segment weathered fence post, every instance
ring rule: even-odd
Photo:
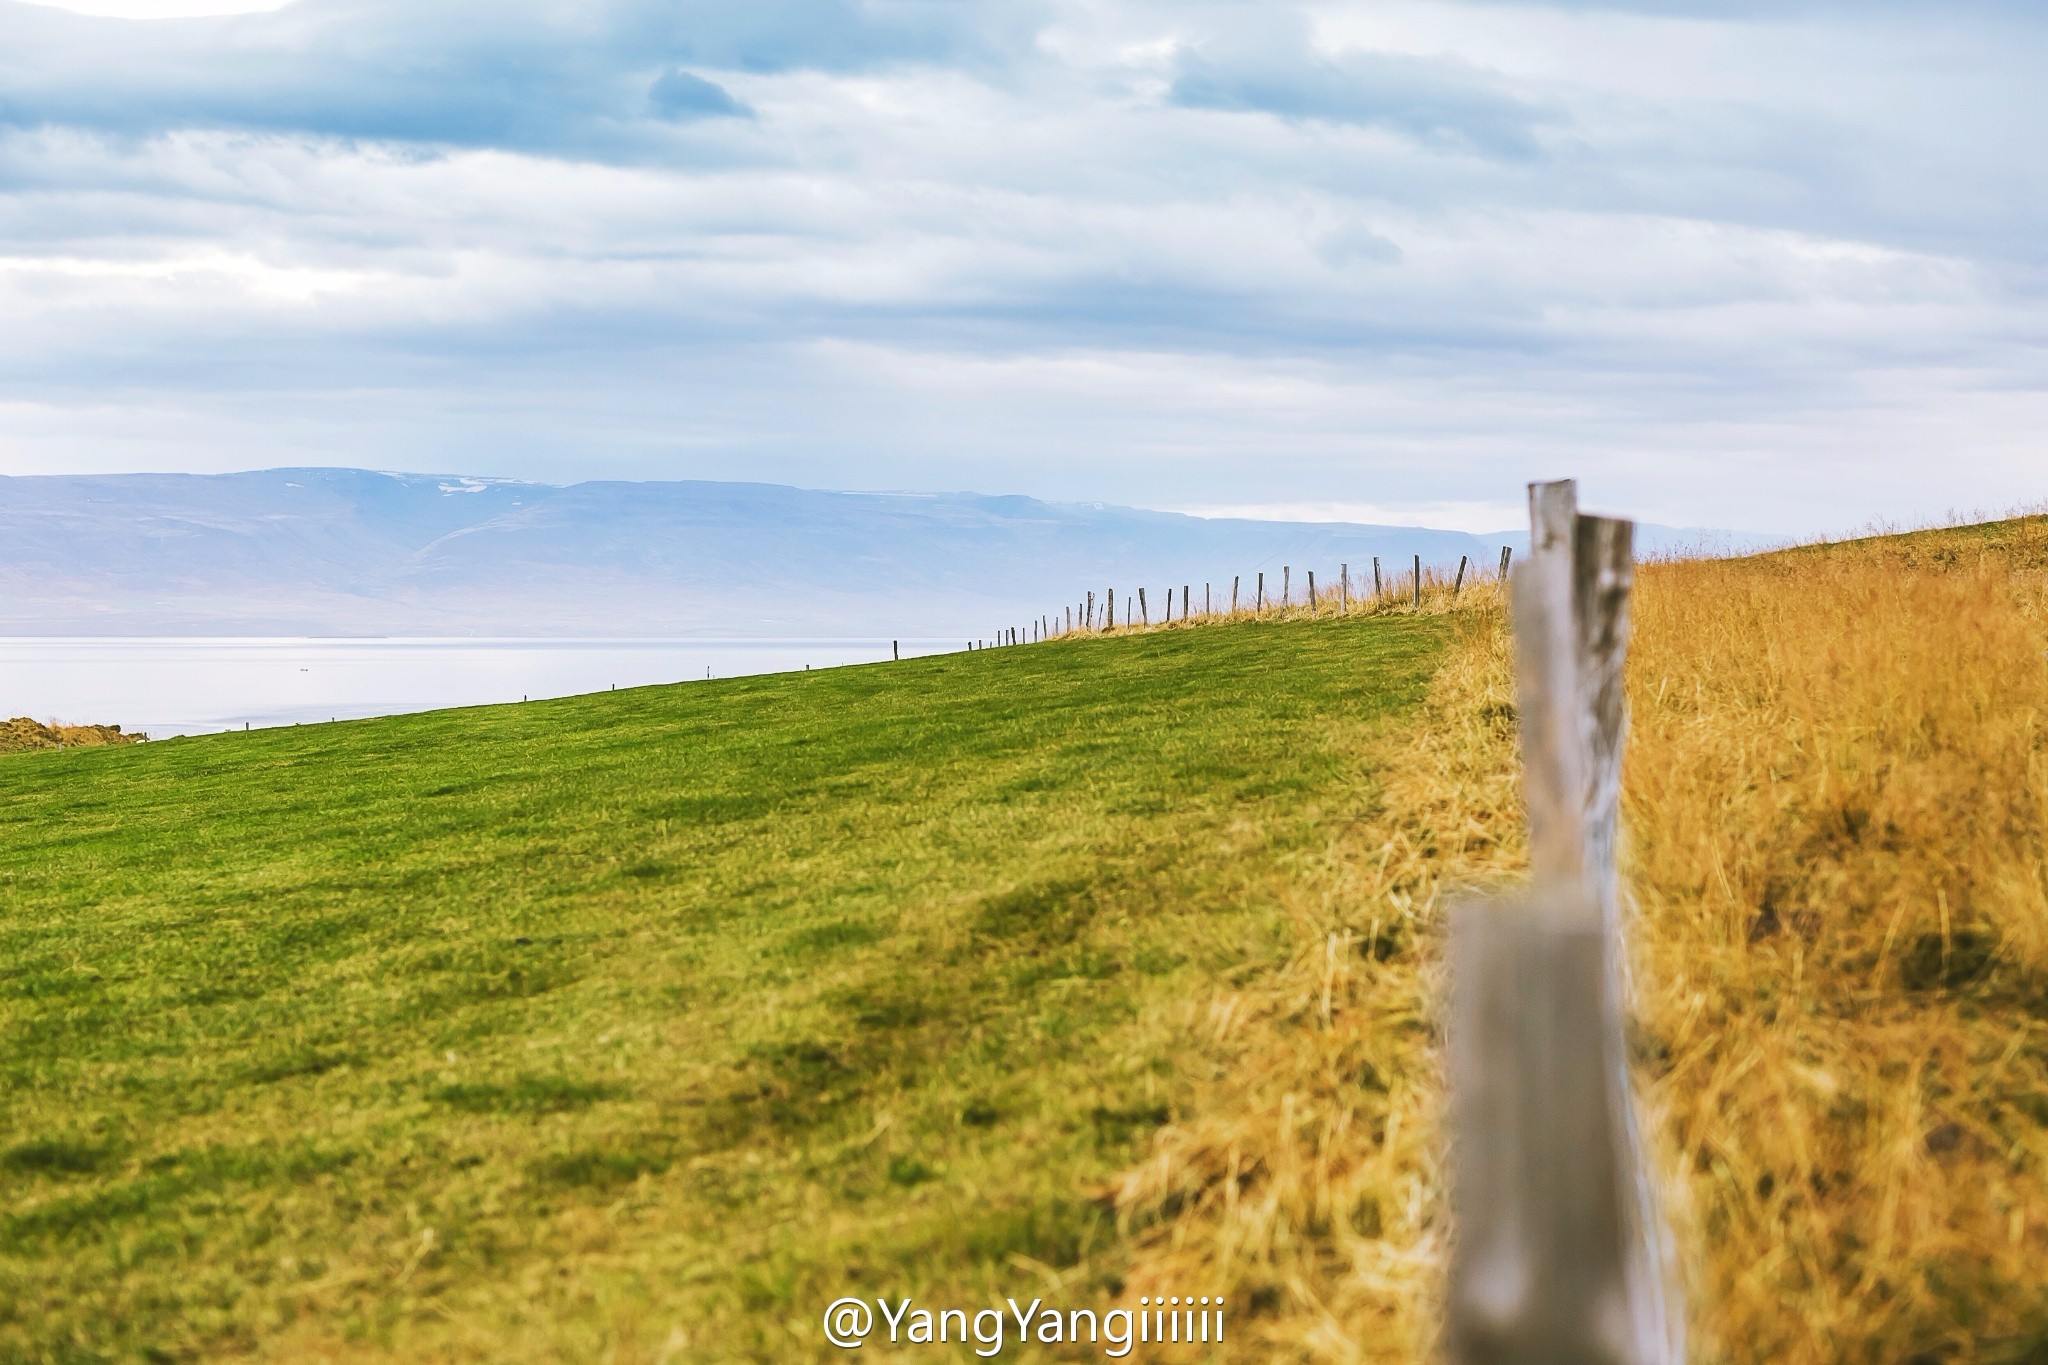
[[[1462,554],[1451,591],[1454,598],[1462,588],[1462,581],[1468,568],[1469,557]]]
[[[1569,482],[1531,486],[1532,552],[1511,580],[1525,802],[1529,819],[1532,883],[1524,896],[1453,905],[1450,928],[1451,1203],[1454,1227],[1447,1340],[1454,1365],[1682,1365],[1686,1349],[1674,1254],[1647,1166],[1628,1074],[1614,845],[1625,716],[1621,681],[1632,579],[1632,523],[1578,515]]]
[[[1137,599],[1140,610],[1143,615],[1144,624],[1149,625],[1149,613],[1146,607],[1146,599],[1145,590],[1141,587],[1137,592]]]
[[[1423,580],[1422,569],[1419,554],[1414,556],[1413,580],[1414,586],[1414,605],[1418,610],[1421,605]]]
[[[1349,588],[1348,561],[1340,566],[1340,614],[1348,614],[1349,606]]]
[[[1191,598],[1191,584],[1184,584],[1182,596],[1182,619],[1184,623],[1189,619]]]
[[[1376,607],[1384,597],[1379,556],[1374,556],[1372,560],[1374,596]]]
[[[1240,576],[1234,575],[1232,584],[1231,605],[1231,615],[1235,618],[1239,609],[1239,592]]]
[[[1499,580],[1504,586],[1507,582],[1512,556],[1511,546],[1504,545],[1501,550],[1499,572]]]
[[[1261,570],[1257,576],[1257,588],[1255,602],[1255,613],[1263,613],[1263,594],[1264,574]]]
[[[1115,626],[1114,611],[1115,596],[1113,587],[1106,590],[1105,630],[1113,630]]]
[[[900,640],[892,640],[892,660],[896,661],[900,661]]]
[[[1313,570],[1307,570],[1308,605],[1312,615],[1317,613],[1317,599],[1315,582]]]
[[[1283,609],[1291,605],[1291,566],[1283,565]]]

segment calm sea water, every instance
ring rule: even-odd
[[[0,718],[23,715],[48,722],[116,724],[157,736],[314,722],[586,693],[612,688],[880,662],[892,656],[888,639],[654,640],[186,638],[0,638]],[[904,657],[959,649],[958,641],[903,640]]]

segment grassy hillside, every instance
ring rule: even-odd
[[[1226,1293],[1236,1360],[1407,1362],[1429,1358],[1445,1250],[1435,1025],[1442,903],[1459,888],[1515,878],[1523,864],[1508,634],[1493,589],[1467,590],[1457,615],[1211,625],[794,677],[613,694],[567,702],[0,760],[0,1181],[0,1357],[688,1360],[827,1358],[817,1313],[842,1291],[978,1306],[1012,1293],[1097,1307],[1154,1293]],[[1639,1076],[1687,1259],[1698,1362],[2041,1365],[2048,1352],[2048,592],[2048,518],[1648,569],[1639,578],[1625,797]]]
[[[818,1312],[840,1292],[894,1293],[973,1308],[1015,1292],[1098,1306],[1127,1288],[1132,1240],[1117,1229],[1106,1188],[1224,1067],[1227,1030],[1189,1027],[1218,990],[1281,972],[1298,947],[1291,890],[1334,835],[1378,818],[1374,755],[1418,703],[1452,629],[1425,618],[1239,625],[356,723],[175,740],[130,749],[13,755],[0,767],[0,1359],[724,1359],[821,1355]]]

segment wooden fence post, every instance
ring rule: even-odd
[[[1373,581],[1375,605],[1377,606],[1384,596],[1379,556],[1374,556],[1372,560],[1373,570]]]
[[[1414,556],[1414,567],[1413,571],[1414,583],[1414,605],[1418,610],[1421,606],[1423,578],[1419,554]]]
[[[1454,1365],[1683,1365],[1686,1345],[1673,1248],[1647,1167],[1628,1072],[1614,842],[1625,717],[1621,681],[1632,579],[1632,523],[1577,515],[1573,484],[1531,485],[1531,556],[1511,579],[1525,801],[1530,829],[1532,884],[1524,896],[1453,905],[1450,928],[1451,1209],[1455,1228],[1446,1338]]]
[[[1149,625],[1149,614],[1145,605],[1146,602],[1145,591],[1142,587],[1137,590],[1137,602],[1142,613],[1144,613],[1144,624]]]
[[[1231,615],[1235,618],[1239,609],[1239,592],[1240,576],[1234,575],[1232,584],[1231,605]]]
[[[1511,546],[1504,545],[1501,550],[1498,579],[1504,586],[1507,582],[1512,556]]]
[[[1106,601],[1105,630],[1113,630],[1115,626],[1114,613],[1114,588],[1106,589]]]
[[[1291,566],[1283,565],[1283,609],[1291,605]]]
[[[1452,589],[1453,598],[1461,590],[1463,578],[1467,570],[1469,558],[1462,554]]]
[[[1313,570],[1307,570],[1307,584],[1308,594],[1307,598],[1312,617],[1317,611],[1317,601],[1315,581]]]
[[[1348,614],[1349,606],[1349,592],[1348,561],[1340,566],[1340,614]]]
[[[1182,596],[1182,619],[1184,623],[1189,619],[1191,598],[1191,584],[1184,584]]]

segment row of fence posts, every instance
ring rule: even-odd
[[[1414,555],[1410,571],[1398,578],[1384,574],[1379,556],[1371,559],[1371,597],[1354,596],[1348,563],[1341,565],[1337,586],[1318,589],[1313,569],[1305,571],[1307,589],[1303,603],[1313,615],[1330,606],[1345,616],[1361,604],[1368,610],[1405,601],[1419,610],[1426,588],[1445,587],[1454,599],[1461,591],[1472,567],[1470,556],[1462,556],[1448,584],[1424,568],[1420,555]],[[1117,629],[1117,590],[1110,588],[1099,599],[1093,591],[1058,615],[1044,615],[1022,626],[1005,626],[992,637],[967,642],[970,650],[1027,644],[1079,633],[1097,633]],[[1257,616],[1294,610],[1290,565],[1282,565],[1279,600],[1269,597],[1265,571],[1257,572],[1251,585],[1249,613],[1243,608],[1244,576],[1231,578],[1228,610],[1218,610],[1214,583],[1204,583],[1203,606],[1198,613],[1192,606],[1192,584],[1184,584],[1179,590],[1179,621]],[[1144,587],[1125,594],[1122,628],[1150,627],[1153,603]],[[1175,621],[1174,588],[1163,592],[1161,625]],[[1512,563],[1511,549],[1502,547],[1497,578],[1505,583]]]

